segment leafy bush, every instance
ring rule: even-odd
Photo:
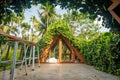
[[[112,32],[103,33],[98,37],[94,38],[96,39],[90,40],[85,40],[78,38],[77,38],[72,34],[71,27],[70,28],[68,24],[66,24],[68,23],[62,20],[57,20],[59,21],[56,21],[48,27],[46,34],[39,40],[38,45],[41,52],[43,48],[48,45],[51,39],[56,35],[61,35],[65,37],[70,40],[70,41],[72,45],[73,46],[78,49],[85,59],[87,64],[92,65],[97,69],[101,71],[103,71],[116,75],[120,76],[120,35],[118,34],[110,33]]]
[[[75,42],[79,40],[75,39],[74,34],[73,36],[72,31],[71,27],[67,24],[68,23],[62,20],[58,20],[56,21],[47,28],[47,31],[43,37],[38,41],[38,45],[40,49],[40,51],[47,45],[48,45],[51,39],[56,35],[61,35],[67,38],[72,42],[73,42],[73,45],[78,43]]]
[[[87,64],[93,65],[96,69],[107,72],[113,74],[118,75],[119,77],[120,73],[120,36],[119,34],[109,33],[103,33],[105,34],[101,34],[100,36],[93,40],[83,43],[82,44],[80,52],[84,55],[85,61],[86,59]]]

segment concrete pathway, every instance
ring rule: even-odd
[[[35,71],[31,71],[31,67],[29,67],[27,71],[28,71],[28,75],[26,77],[25,72],[25,70],[24,69],[20,71],[21,70],[17,69],[15,71],[15,80],[120,80],[120,78],[117,77],[110,74],[107,74],[107,73],[95,70],[94,68],[85,64],[41,64],[41,66],[39,69],[36,65]],[[9,80],[9,72],[7,71],[3,72],[0,72],[0,80]]]

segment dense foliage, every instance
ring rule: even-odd
[[[97,38],[93,40],[84,42],[81,46],[80,49],[81,49],[80,51],[84,56],[87,63],[88,64],[93,65],[96,69],[107,72],[113,74],[120,76],[120,35],[118,34],[109,33],[106,33],[102,34]]]
[[[4,37],[4,36],[0,34],[0,44],[7,42],[5,41],[6,37]]]
[[[112,18],[112,17],[108,10],[107,11],[108,7],[112,4],[112,1],[110,0],[0,0],[0,23],[2,23],[2,21],[5,21],[5,23],[9,22],[12,17],[13,12],[18,13],[20,15],[26,8],[30,8],[31,6],[32,5],[43,4],[47,2],[48,2],[52,5],[57,6],[55,5],[59,5],[63,8],[72,9],[76,9],[83,13],[89,13],[91,15],[90,18],[94,19],[99,15],[103,16],[103,25],[106,25],[104,26],[112,28],[112,30],[116,30],[118,31],[120,30],[120,26],[116,20]],[[117,10],[118,12],[119,14],[119,9]]]
[[[0,22],[1,24],[3,20],[5,24],[9,22],[13,16],[13,12],[18,13],[17,15],[21,15],[21,14],[24,10],[26,8],[30,8],[32,3],[31,4],[31,0],[27,1],[29,0],[0,0]]]
[[[73,46],[77,48],[80,52],[81,53],[82,53],[85,59],[87,64],[92,65],[97,69],[101,71],[103,71],[116,75],[118,75],[119,77],[120,73],[120,36],[119,34],[109,33],[111,32],[105,33],[103,33],[98,37],[92,40],[85,40],[78,38],[74,37],[72,33],[71,32],[71,28],[66,22],[62,20],[57,20],[59,21],[55,21],[52,25],[49,26],[45,35],[39,40],[38,44],[40,48],[40,52],[46,45],[48,45],[51,39],[56,35],[61,35],[69,39],[72,45]]]
[[[103,25],[109,28],[111,28],[111,30],[119,31],[120,30],[120,26],[118,22],[113,18],[108,10],[108,7],[112,4],[112,0],[51,0],[53,1],[49,0],[41,0],[41,3],[43,3],[47,1],[53,5],[59,5],[63,8],[70,9],[76,9],[83,13],[88,13],[92,16],[90,16],[91,19],[95,19],[95,18],[99,16],[97,15],[103,16]],[[119,14],[119,9],[117,10],[118,12]]]
[[[56,35],[61,35],[65,37],[70,40],[73,46],[78,47],[80,44],[81,41],[82,43],[81,39],[77,38],[73,35],[71,27],[66,23],[68,22],[64,22],[66,21],[60,19],[60,20],[55,21],[55,22],[48,27],[47,30],[46,34],[38,41],[38,44],[40,48],[40,52],[46,45],[48,45],[51,39]]]
[[[56,21],[48,27],[45,35],[40,39],[38,43],[39,43],[39,46],[41,50],[39,51],[43,50],[41,49],[43,48],[47,45],[48,45],[51,39],[56,35],[61,35],[68,38],[69,39],[70,39],[74,38],[72,33],[71,32],[71,27],[69,27],[69,26],[65,21],[61,20],[58,20]]]

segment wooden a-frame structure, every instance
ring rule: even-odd
[[[59,47],[58,56],[58,62],[60,63],[64,62],[62,60],[62,55],[63,57],[62,52],[62,43],[64,42],[70,51],[70,55],[71,59],[69,62],[73,62],[74,64],[76,57],[81,63],[85,63],[85,61],[83,57],[77,49],[71,45],[70,41],[66,38],[61,35],[57,35],[53,37],[49,43],[42,51],[40,54],[40,62],[46,62],[46,60],[48,56],[49,52],[52,52],[52,48],[56,42],[57,40],[58,42]]]

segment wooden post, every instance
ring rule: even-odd
[[[50,48],[49,54],[49,58],[51,58],[52,57],[52,53]]]
[[[41,62],[45,62],[45,57],[42,57],[41,60]]]
[[[62,39],[59,39],[59,62],[62,62]]]
[[[29,61],[28,66],[30,66],[31,62],[32,51],[32,47],[31,46],[30,52]]]
[[[34,62],[35,56],[35,46],[33,46],[33,51],[32,62],[32,71],[34,71],[34,64],[35,60]]]
[[[12,67],[11,65],[12,68],[11,69],[10,80],[14,80],[14,76],[15,70],[14,72],[16,63],[16,56],[18,47],[18,43],[19,42],[15,41],[14,51],[12,61]]]
[[[71,61],[74,62],[75,62],[75,54],[72,48],[71,55]]]
[[[25,70],[27,76],[27,69],[26,71],[27,65],[26,54],[28,49],[29,48],[25,46],[27,45],[24,44],[24,56],[21,64],[20,71],[22,68],[25,61]]]
[[[25,70],[27,76],[27,62],[26,55],[28,47],[28,45],[27,47],[24,43],[24,52],[25,56],[24,54],[25,58]]]
[[[40,67],[40,58],[39,51],[39,47],[37,47],[38,59],[38,67]]]

